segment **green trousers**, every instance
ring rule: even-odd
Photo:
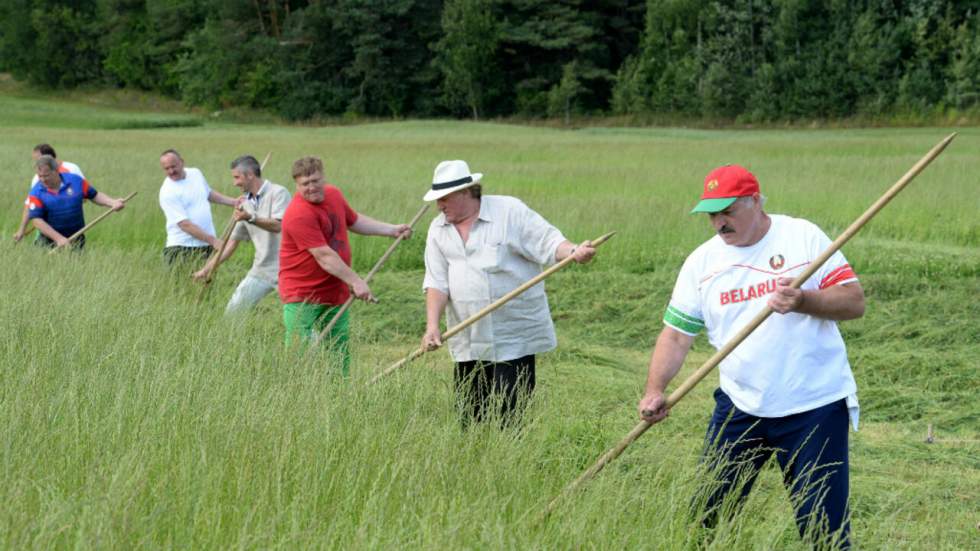
[[[316,338],[335,316],[341,306],[307,303],[286,303],[283,308],[283,317],[286,330],[286,346],[292,345],[297,338],[302,345],[307,345]],[[349,310],[341,316],[329,334],[324,336],[321,345],[329,348],[332,357],[339,365],[344,378],[349,375],[350,360],[349,341]]]

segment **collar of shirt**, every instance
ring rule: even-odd
[[[486,201],[481,200],[480,208],[478,216],[478,220],[482,220],[486,222],[493,222],[493,216],[491,210]],[[440,213],[441,219],[441,225],[445,226],[450,224],[446,219],[444,214]]]
[[[269,183],[269,181],[265,180],[260,188],[257,193],[253,194],[249,192],[246,192],[246,198],[250,201],[257,206],[261,196],[264,194]]]
[[[57,195],[64,191],[68,184],[64,180],[64,179],[59,172],[59,186],[57,190],[53,190],[47,186],[47,184],[42,181],[42,186],[43,190],[52,195]]]

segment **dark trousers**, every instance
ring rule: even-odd
[[[56,248],[56,243],[52,240],[38,231],[36,239],[35,237],[34,245],[47,248]],[[85,245],[85,234],[82,234],[66,247],[78,251],[83,250]]]
[[[200,247],[178,246],[165,247],[163,251],[163,257],[166,263],[172,267],[176,264],[180,264],[191,263],[196,264],[200,263],[202,266],[212,253],[214,249],[209,245]]]
[[[503,362],[466,361],[456,363],[454,374],[454,384],[458,403],[465,425],[471,420],[479,422],[494,415],[493,408],[497,408],[496,415],[503,424],[515,423],[519,421],[525,405],[535,386],[535,355],[529,355]]]
[[[848,439],[848,411],[844,399],[809,411],[778,418],[759,418],[740,411],[720,388],[714,394],[716,405],[707,433],[704,459],[716,477],[708,494],[705,524],[711,526],[715,522],[722,499],[734,489],[737,481],[742,483],[739,504],[746,498],[762,466],[774,452],[783,472],[784,483],[789,490],[795,511],[797,525],[801,535],[812,539],[813,544],[842,549],[849,548],[848,496],[849,492]]]

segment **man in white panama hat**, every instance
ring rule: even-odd
[[[435,169],[432,187],[424,196],[424,201],[436,201],[441,214],[432,221],[428,231],[425,252],[426,331],[421,346],[431,349],[441,346],[440,318],[445,309],[448,327],[457,324],[541,272],[541,268],[571,256],[579,263],[589,262],[596,252],[591,246],[575,244],[565,239],[560,231],[518,199],[506,196],[482,196],[481,173],[471,173],[466,161],[442,161]],[[519,417],[521,406],[535,387],[535,354],[552,350],[557,344],[543,283],[539,283],[449,340],[450,353],[456,364],[454,378],[457,397],[463,410],[464,422],[471,418],[479,422],[490,414],[491,401],[500,400],[500,419],[509,421]]]

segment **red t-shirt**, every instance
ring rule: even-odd
[[[319,304],[340,305],[348,299],[350,292],[347,284],[323,270],[309,249],[327,245],[336,252],[347,265],[352,264],[347,228],[356,222],[357,214],[348,204],[339,189],[331,185],[325,185],[325,199],[319,204],[310,203],[299,194],[294,195],[283,216],[278,287],[282,303],[305,302]]]

